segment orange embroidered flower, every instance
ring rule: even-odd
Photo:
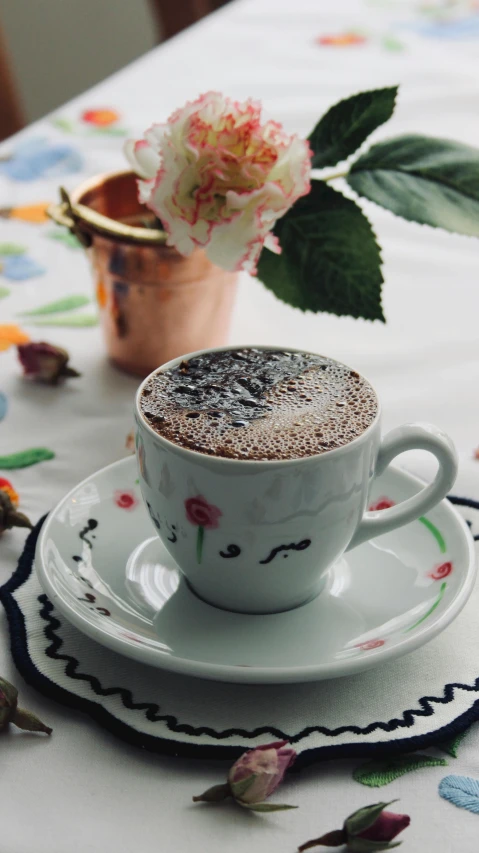
[[[83,121],[98,127],[103,127],[111,125],[118,121],[120,117],[119,113],[115,110],[110,108],[97,108],[83,111],[81,115],[82,122]]]
[[[0,478],[0,490],[6,493],[14,507],[17,507],[19,503],[19,496],[18,494],[10,482],[10,481],[5,478]]]
[[[42,202],[40,203],[25,206],[13,207],[9,211],[9,217],[11,218],[29,222],[36,224],[41,224],[47,222],[48,218],[46,212],[50,202]]]
[[[354,32],[347,32],[342,34],[335,34],[320,36],[316,39],[316,43],[322,46],[347,47],[363,44],[367,41],[366,37]]]
[[[26,343],[31,340],[30,339],[29,335],[22,330],[19,326],[12,324],[4,324],[0,326],[0,351],[8,350],[11,346]]]

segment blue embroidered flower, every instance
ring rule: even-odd
[[[77,172],[81,170],[83,163],[81,155],[71,145],[51,143],[44,138],[34,137],[21,142],[15,149],[10,157],[0,162],[0,173],[13,180],[20,181],[31,181],[41,178],[54,178]]]
[[[0,274],[12,281],[20,281],[44,274],[46,269],[26,255],[11,255],[9,256],[0,258]]]

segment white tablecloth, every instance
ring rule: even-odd
[[[23,684],[11,662],[4,614],[0,613],[0,673],[20,686],[22,701],[55,728],[50,741],[12,732],[1,738],[1,849],[7,853],[117,853],[203,850],[209,853],[294,850],[300,842],[341,825],[344,816],[366,803],[399,796],[398,810],[410,813],[413,822],[404,837],[405,851],[476,851],[479,818],[440,799],[436,788],[446,769],[436,768],[407,775],[384,790],[370,790],[352,780],[350,762],[325,763],[290,779],[283,799],[301,804],[297,811],[256,817],[229,806],[214,808],[192,806],[191,795],[221,779],[223,767],[147,755],[120,742],[85,717],[47,701]],[[375,138],[410,132],[443,135],[477,145],[479,88],[478,51],[479,20],[474,3],[459,2],[442,19],[405,0],[339,0],[331,5],[315,0],[238,0],[58,111],[60,116],[77,120],[82,108],[109,106],[117,108],[133,136],[203,90],[220,89],[237,98],[252,96],[262,99],[267,112],[291,130],[306,134],[330,103],[361,89],[401,83],[398,108],[387,128],[376,131]],[[471,456],[479,440],[478,367],[479,242],[397,220],[387,211],[364,204],[383,248],[387,326],[325,315],[304,315],[280,303],[258,283],[245,277],[241,284],[231,337],[233,343],[267,343],[316,349],[356,366],[374,382],[383,400],[385,429],[409,420],[431,420],[446,429],[457,444],[461,466],[455,493],[479,497],[479,463]],[[21,379],[14,348],[0,355],[0,390],[8,397],[9,413],[0,426],[1,454],[43,445],[55,451],[55,460],[8,474],[21,496],[22,507],[35,521],[80,479],[123,455],[125,436],[130,428],[135,380],[118,373],[106,363],[99,329],[27,329],[32,336],[66,346],[81,377],[58,390],[28,384]],[[18,322],[16,313],[71,293],[91,294],[88,266],[81,253],[44,237],[50,226],[3,219],[0,241],[26,244],[30,256],[47,268],[45,275],[18,284],[1,279],[12,293],[0,302],[1,323]],[[74,134],[68,137],[47,119],[23,131],[19,138],[40,136],[76,147],[84,157],[84,171],[60,179],[71,190],[84,176],[123,166],[120,141],[113,136]],[[54,199],[59,179],[16,182],[0,175],[0,208]],[[6,580],[14,569],[26,535],[17,530],[1,538],[0,582]],[[479,735],[471,734],[450,772],[479,777]],[[316,44],[315,37],[361,31],[364,42],[346,47]],[[430,478],[434,463],[419,452],[404,458],[405,467]],[[0,155],[14,148],[19,139],[2,144]]]

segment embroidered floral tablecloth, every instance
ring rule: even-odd
[[[42,462],[21,455],[24,466],[0,471],[19,495],[21,508],[35,521],[78,481],[125,454],[125,437],[132,425],[132,400],[137,381],[115,371],[105,360],[87,262],[76,242],[45,219],[45,205],[56,199],[59,183],[70,189],[87,176],[122,167],[121,140],[142,130],[200,92],[220,88],[232,97],[261,99],[267,112],[291,130],[306,134],[330,104],[360,89],[401,83],[399,105],[387,133],[420,132],[477,144],[479,9],[474,0],[447,3],[416,0],[342,0],[330,5],[308,0],[239,0],[0,146],[0,457],[43,447]],[[21,684],[23,702],[55,728],[48,744],[18,734],[2,737],[2,850],[18,853],[97,853],[169,850],[247,851],[293,851],[301,840],[321,833],[370,800],[398,798],[413,822],[404,839],[405,850],[475,851],[479,818],[440,799],[436,788],[446,769],[434,766],[405,775],[383,790],[370,791],[352,778],[353,763],[337,762],[311,767],[290,779],[287,800],[301,804],[297,811],[261,817],[191,807],[191,795],[217,780],[215,767],[145,754],[118,741],[84,717],[41,698]],[[386,326],[337,317],[304,315],[280,303],[258,283],[245,276],[241,283],[231,338],[234,343],[267,343],[315,349],[354,365],[372,380],[383,398],[385,429],[409,420],[433,421],[450,433],[459,450],[461,469],[455,493],[479,498],[479,463],[472,454],[479,441],[478,242],[397,220],[387,211],[364,205],[383,245]],[[67,347],[81,377],[59,389],[27,384],[21,377],[14,344],[27,337]],[[450,773],[479,778],[479,730],[471,731]],[[26,534],[19,530],[1,537],[0,583],[7,579],[15,567]],[[5,618],[0,613],[0,673],[18,683],[9,654]],[[405,467],[428,478],[435,463],[419,452],[403,458]]]

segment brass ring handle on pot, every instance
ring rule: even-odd
[[[65,189],[61,186],[60,193],[62,200],[60,204],[52,205],[47,209],[47,215],[58,224],[69,229],[84,247],[88,248],[92,243],[91,231],[106,235],[110,238],[137,243],[152,245],[162,245],[166,244],[167,233],[159,229],[132,226],[101,214],[89,207],[81,204],[73,203]],[[88,227],[83,229],[79,223],[84,223]]]
[[[53,204],[48,207],[46,213],[57,225],[68,228],[70,232],[80,243],[85,248],[89,248],[92,243],[91,235],[81,229],[78,225],[78,219],[81,218],[81,213],[75,211],[67,191],[61,186],[60,195],[62,200],[60,204]]]

